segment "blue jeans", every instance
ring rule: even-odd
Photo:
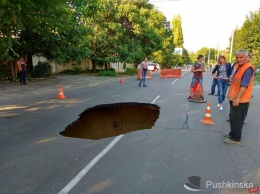
[[[219,79],[217,80],[218,92],[218,100],[219,104],[222,104],[225,99],[227,90],[229,85],[229,82],[224,80]]]
[[[198,80],[198,81],[202,86],[203,78],[193,78],[195,77],[192,78],[191,87],[194,87],[195,84],[197,80]]]
[[[142,81],[144,86],[145,85],[146,79],[146,72],[148,71],[143,71],[142,69],[142,77],[139,84],[141,85]]]
[[[19,71],[20,83],[25,83],[26,81],[26,71],[25,70],[22,70],[20,73]]]
[[[211,89],[211,94],[215,94],[215,89],[217,84],[217,80],[219,79],[213,78]]]

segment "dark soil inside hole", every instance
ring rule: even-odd
[[[61,135],[68,137],[91,139],[95,140],[99,139],[116,136],[134,131],[145,129],[151,129],[155,123],[159,116],[159,111],[160,107],[154,104],[142,103],[128,102],[126,103],[104,104],[89,108],[82,112],[77,120],[66,127],[64,131],[60,132]]]

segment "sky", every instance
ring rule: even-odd
[[[254,12],[260,9],[260,0],[149,0],[149,4],[150,3],[154,5],[166,16],[167,20],[171,22],[175,15],[180,14],[182,19],[182,27],[184,39],[184,47],[189,51],[196,51],[203,47],[208,47],[222,50],[226,49],[229,45],[229,39],[232,35],[233,30],[237,27],[241,27],[246,19],[246,15],[249,15],[250,11]]]

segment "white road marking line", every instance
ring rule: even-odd
[[[150,103],[154,104],[160,97],[160,95],[159,95]]]
[[[170,84],[173,84],[178,81],[179,78],[177,79],[172,83]]]
[[[89,163],[69,182],[58,194],[67,194],[72,190],[74,186],[76,186],[79,182],[89,171],[108,151],[113,148],[116,144],[124,135],[124,134],[118,136],[102,151]],[[160,96],[159,94],[151,103],[153,104],[157,101]]]
[[[110,150],[124,135],[119,135],[101,152],[88,164],[68,183],[59,193],[60,194],[66,194],[81,180],[94,165]]]
[[[172,83],[170,84],[173,84],[178,81],[179,78],[177,79]],[[188,72],[186,71],[180,76],[182,76]]]

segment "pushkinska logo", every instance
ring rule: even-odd
[[[196,176],[190,176],[192,177],[188,177],[189,182],[185,184],[184,183],[184,188],[191,191],[199,191],[203,189],[204,188],[200,186],[201,178],[202,177]]]
[[[242,182],[226,181],[227,182],[223,181],[219,182],[206,181],[206,189],[210,188],[217,189],[247,189],[249,193],[254,193],[259,191],[259,187],[254,185],[253,183],[244,181]],[[200,191],[205,188],[203,187],[201,187],[201,177],[199,176],[192,176],[188,177],[189,182],[184,184],[184,188],[191,191]]]

